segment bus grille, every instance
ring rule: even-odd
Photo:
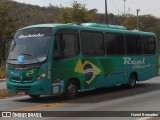
[[[30,91],[31,86],[14,86],[15,89],[17,93],[21,91],[23,91],[27,93],[25,94],[29,94],[29,89]]]
[[[12,80],[23,81],[26,81],[34,79],[32,77],[28,77],[24,78],[21,80],[20,77],[12,77]]]
[[[20,82],[24,82],[29,83],[27,82],[32,83],[33,81],[32,82],[33,77],[26,77],[22,79],[19,78],[21,77],[10,77],[12,78],[12,82],[16,82],[14,83]]]

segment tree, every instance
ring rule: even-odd
[[[134,16],[130,16],[128,17],[123,21],[123,25],[128,29],[132,29],[130,30],[136,29],[136,17]]]
[[[85,6],[86,5],[81,5],[83,4],[76,2],[78,1],[73,1],[72,6],[70,7],[63,7],[60,9],[58,18],[58,22],[63,23],[75,23],[73,22],[80,23],[87,22],[91,22],[93,21],[96,14],[97,10],[93,9],[95,10],[92,10],[88,11]]]
[[[10,5],[9,5],[2,1],[0,1],[0,66],[1,66],[3,59],[4,61],[6,57],[5,56],[6,51],[5,46],[6,46],[6,42],[3,41],[4,37],[10,32],[7,31],[8,21],[8,16]]]

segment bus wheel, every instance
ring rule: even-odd
[[[78,92],[78,86],[76,82],[72,80],[73,81],[69,81],[66,87],[66,93],[65,94],[67,98],[75,98],[77,96]]]
[[[28,95],[33,99],[38,99],[40,96],[41,95]]]
[[[137,78],[135,74],[131,74],[129,78],[129,80],[128,87],[131,88],[135,87],[136,85]]]

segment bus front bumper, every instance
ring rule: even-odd
[[[7,79],[6,80],[6,84],[7,88],[10,93],[18,94],[29,95],[51,95],[52,93],[52,88],[51,83],[47,80],[43,79],[45,80],[38,80],[31,83],[22,83],[18,82],[20,83],[15,83]]]

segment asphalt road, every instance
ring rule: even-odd
[[[159,78],[155,78],[144,82],[138,83],[136,87],[132,89],[127,89],[126,87],[122,86],[110,87],[112,88],[99,89],[85,92],[81,92],[77,98],[75,99],[69,100],[61,96],[56,97],[54,96],[44,96],[37,100],[34,100],[27,96],[14,98],[0,99],[0,111],[64,111],[62,116],[71,116],[69,117],[57,117],[53,119],[60,120],[72,120],[70,119],[79,120],[84,119],[95,120],[99,119],[108,120],[120,119],[121,120],[128,120],[143,119],[140,117],[117,117],[119,116],[123,116],[128,115],[128,112],[120,112],[123,111],[160,111],[160,80]],[[120,111],[118,112],[112,112],[116,117],[95,117],[98,116],[110,114],[106,112],[103,114],[99,113],[102,111]],[[70,112],[66,113],[65,112],[67,111],[83,111],[79,113]],[[54,118],[49,117],[47,118],[40,118],[43,119],[47,120],[51,120]],[[88,114],[93,117],[82,117]],[[96,111],[94,112],[84,112],[86,111]],[[73,116],[78,116],[82,116],[80,117],[70,117]],[[56,112],[57,116],[59,114],[63,112],[57,113]],[[55,112],[50,113],[53,114],[51,115],[55,114]],[[37,120],[41,119],[37,118]],[[16,119],[18,118],[13,118]]]

